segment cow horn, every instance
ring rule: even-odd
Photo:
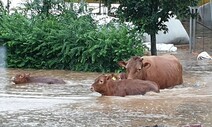
[[[143,61],[144,58],[142,57],[140,57],[140,61]]]

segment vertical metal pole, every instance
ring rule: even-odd
[[[195,42],[196,38],[195,34],[196,32],[196,18],[193,19],[193,25],[192,23],[193,27],[193,34],[192,32],[193,37],[192,42],[193,40],[192,45],[193,43],[192,48],[194,52],[195,50],[196,45],[195,47],[196,44]]]
[[[102,6],[101,7],[102,0],[99,0],[99,14],[101,14],[101,10]]]
[[[196,15],[193,19],[193,51],[197,50],[196,49],[196,18],[197,20]],[[198,8],[194,7],[193,12],[195,14],[197,14],[197,9]]]
[[[193,27],[192,22],[192,16],[190,16],[190,22],[189,29],[190,27],[189,34],[190,35],[189,42],[189,51],[191,54],[192,50],[192,41],[193,43],[192,38],[193,38],[192,35],[192,25]],[[190,11],[192,11],[191,9],[190,7]],[[191,13],[192,13],[193,12],[191,12]]]
[[[212,21],[212,0],[210,0],[210,6],[211,12],[210,10],[211,14],[211,23]],[[211,24],[211,29],[212,27],[212,22]]]
[[[195,39],[196,37],[195,38],[196,32],[196,17],[198,9],[198,7],[190,7],[189,6],[191,15],[190,18],[190,36],[189,45],[189,49],[190,53],[194,51],[196,47]]]
[[[193,18],[192,14],[193,16],[193,11],[192,7],[188,7],[190,8],[191,17],[190,15],[190,34],[189,47],[189,52],[191,53],[193,49],[193,33],[194,35],[193,28]]]

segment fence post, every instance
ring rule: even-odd
[[[189,49],[190,53],[194,51],[196,46],[195,41],[196,36],[195,38],[196,30],[196,19],[198,11],[198,7],[197,6],[193,7],[190,7],[189,5],[190,11],[190,15],[191,13],[190,18],[190,32],[189,30],[190,34],[189,45]]]

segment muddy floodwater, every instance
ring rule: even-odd
[[[122,97],[102,97],[100,94],[90,91],[90,87],[96,77],[100,75],[100,73],[83,73],[61,70],[46,70],[14,69],[7,69],[1,68],[0,79],[0,126],[5,127],[83,127],[138,127],[158,125],[160,127],[180,127],[184,125],[199,124],[205,127],[212,127],[212,71],[212,61],[197,61],[194,59],[189,59],[185,58],[181,60],[184,70],[183,76],[184,80],[183,84],[170,89],[165,89],[158,93],[150,92],[143,96],[141,95]],[[10,78],[20,72],[30,73],[34,76],[50,76],[64,79],[67,83],[65,84],[34,84],[14,85],[10,83]],[[186,55],[177,54],[178,57],[182,58]]]

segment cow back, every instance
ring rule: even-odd
[[[147,76],[142,79],[153,81],[154,81],[159,85],[161,89],[172,87],[176,85],[182,84],[183,80],[182,75],[182,66],[179,61],[175,56],[171,55],[165,55],[163,56],[154,56],[144,57],[143,63],[144,62],[150,62],[151,64],[151,66],[147,69],[145,71],[145,75]]]
[[[126,65],[127,77],[129,79],[138,79],[154,81],[155,82],[159,85],[160,89],[168,88],[182,83],[183,82],[182,75],[182,66],[179,61],[175,56],[171,55],[164,55],[162,56],[150,56],[138,57],[134,57],[129,60]]]

